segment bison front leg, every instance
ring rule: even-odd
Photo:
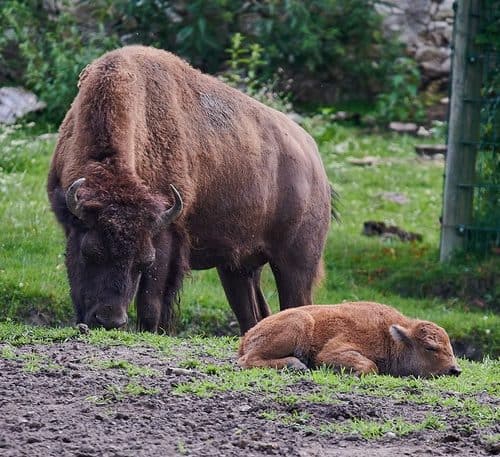
[[[173,298],[170,298],[176,294],[170,290],[169,286],[172,281],[169,280],[172,275],[171,258],[172,258],[171,237],[170,233],[161,233],[155,241],[154,239],[155,255],[153,263],[143,270],[136,297],[137,317],[137,324],[138,330],[143,331],[157,332],[161,328],[169,327],[170,323],[165,321],[166,308],[171,309]]]
[[[137,316],[137,324],[138,330],[143,331],[157,332],[159,329],[163,305],[163,298],[165,294],[165,288],[167,272],[167,267],[163,266],[155,265],[143,273],[140,282],[136,298]]]
[[[372,373],[377,375],[378,369],[375,363],[366,357],[359,351],[357,347],[344,343],[342,343],[335,339],[332,339],[327,342],[323,348],[317,355],[315,359],[315,366],[326,365],[337,368],[345,368],[352,371],[356,375],[368,374]]]

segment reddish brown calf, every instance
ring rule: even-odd
[[[338,368],[345,368],[357,374],[377,373],[398,376],[415,376],[458,375],[461,371],[455,359],[448,335],[444,329],[431,322],[408,318],[389,306],[371,302],[350,302],[337,305],[314,305],[285,310],[264,319],[246,333],[241,339],[238,364],[245,368],[256,367],[290,368],[303,369],[326,365]]]

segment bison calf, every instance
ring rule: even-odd
[[[238,364],[245,368],[254,367],[262,367],[306,369],[322,365],[348,369],[357,374],[377,373],[398,376],[408,376],[459,375],[461,371],[455,359],[448,335],[443,329],[432,322],[408,318],[389,306],[370,302],[350,302],[337,305],[314,305],[285,310],[264,319],[246,333],[240,343]]]

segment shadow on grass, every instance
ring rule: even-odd
[[[486,259],[464,254],[457,256],[451,263],[440,263],[438,250],[422,244],[414,243],[405,244],[401,243],[386,244],[381,243],[353,244],[349,247],[350,253],[349,258],[340,258],[327,265],[328,276],[335,279],[336,270],[344,273],[348,271],[355,284],[361,287],[368,287],[383,292],[389,291],[402,297],[423,298],[441,298],[451,302],[456,301],[456,305],[466,311],[483,310],[500,311],[500,283],[499,279],[500,257],[494,257]]]

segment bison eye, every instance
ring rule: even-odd
[[[437,352],[438,350],[439,349],[435,346],[429,346],[425,347],[425,350],[431,352]]]
[[[100,239],[94,233],[88,232],[83,238],[81,244],[81,251],[83,256],[86,260],[94,262],[98,262],[103,260],[105,256],[104,247]]]
[[[150,253],[148,253],[148,255],[144,257],[139,260],[138,265],[141,270],[146,270],[150,268],[153,264],[155,261],[155,252],[154,250]]]

